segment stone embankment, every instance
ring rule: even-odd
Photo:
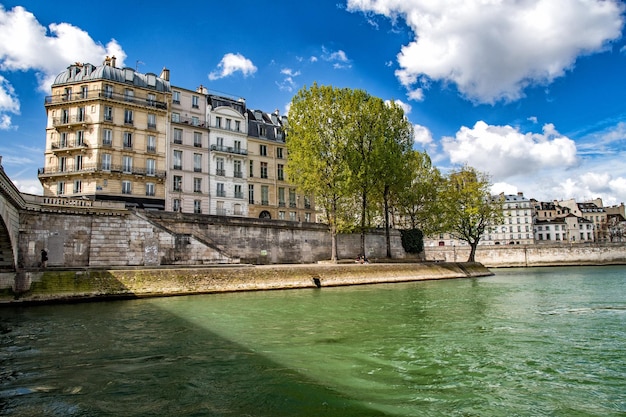
[[[326,287],[476,277],[493,275],[480,263],[443,263],[384,263],[362,264],[311,264],[256,266],[249,265],[176,268],[107,269],[53,270],[23,272],[11,287],[0,288],[0,305],[87,301],[149,297],[190,295],[226,292]]]

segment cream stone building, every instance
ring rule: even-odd
[[[298,193],[296,187],[289,183],[285,175],[285,169],[288,159],[284,126],[286,122],[286,117],[279,114],[278,110],[270,114],[257,110],[248,110],[248,189],[249,217],[305,222],[316,222],[313,198]]]
[[[151,73],[143,74],[131,68],[116,68],[116,58],[107,58],[100,67],[87,63],[75,63],[57,76],[52,85],[52,94],[44,99],[47,118],[44,167],[39,169],[38,177],[43,187],[44,196],[79,197],[94,200],[111,200],[124,201],[129,206],[153,209],[164,209],[165,203],[168,104],[171,99],[170,94],[169,71],[164,69],[160,76]]]

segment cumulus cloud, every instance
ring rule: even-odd
[[[544,125],[542,133],[521,133],[519,129],[508,126],[497,126],[489,125],[483,121],[479,121],[471,128],[463,127],[457,132],[455,137],[446,137],[442,139],[442,145],[451,162],[457,164],[466,163],[488,173],[501,180],[517,175],[526,174],[533,174],[547,167],[557,166],[562,169],[574,166],[577,162],[577,151],[575,142],[569,138],[558,133],[552,124]]]
[[[46,28],[39,23],[34,15],[21,6],[17,6],[8,11],[0,4],[0,74],[0,128],[11,128],[10,114],[19,114],[19,100],[10,82],[10,73],[17,71],[34,71],[39,82],[39,88],[43,93],[48,92],[54,77],[73,62],[88,62],[99,65],[107,55],[116,55],[118,64],[122,67],[126,55],[121,47],[114,39],[105,46],[93,40],[87,32],[67,23],[53,23]]]
[[[486,103],[517,100],[524,95],[526,86],[548,84],[571,69],[579,56],[604,50],[608,43],[621,37],[624,5],[616,0],[527,0],[523,1],[445,0],[434,2],[419,0],[348,0],[348,10],[364,12],[368,17],[372,12],[392,19],[403,18],[415,34],[414,40],[401,48],[397,58],[399,67],[395,75],[413,97],[420,98],[424,82],[437,81],[455,84],[462,95],[475,102]]]
[[[276,83],[278,87],[281,91],[286,91],[291,92],[295,89],[296,85],[294,78],[300,75],[300,71],[295,71],[289,68],[285,68],[281,70],[281,74],[285,76],[282,81]]]
[[[428,128],[424,126],[417,124],[413,124],[414,134],[414,142],[423,146],[424,147],[431,145],[433,143],[433,139],[432,134]]]
[[[241,72],[244,77],[254,74],[257,70],[257,67],[252,63],[253,62],[242,55],[238,53],[229,53],[225,54],[215,70],[209,74],[209,80],[215,80],[227,77],[237,72]]]
[[[322,47],[323,52],[322,57],[323,60],[333,63],[333,68],[338,69],[346,69],[351,68],[351,64],[346,54],[343,50],[333,51],[329,51],[326,47]]]

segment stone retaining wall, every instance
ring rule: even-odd
[[[22,303],[63,302],[104,299],[183,295],[240,291],[327,287],[338,286],[487,276],[493,274],[482,265],[475,263],[399,263],[395,264],[330,264],[263,266],[230,266],[195,268],[96,270],[23,272],[13,288],[0,289],[0,305],[11,305]]]

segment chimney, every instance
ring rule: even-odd
[[[110,66],[111,62],[111,60],[109,56],[106,56],[104,61],[103,65],[108,66]]]
[[[164,67],[161,73],[160,78],[164,80],[169,82],[170,80],[170,73],[169,69],[168,69]]]
[[[116,57],[114,56],[112,56],[110,60],[111,64],[111,65],[114,69],[116,66]]]

